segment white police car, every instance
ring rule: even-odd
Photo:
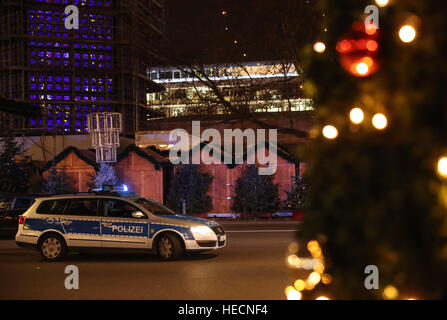
[[[138,249],[153,250],[164,260],[173,260],[179,258],[187,251],[203,251],[223,248],[226,244],[226,235],[224,229],[216,222],[205,219],[177,215],[166,207],[152,200],[134,194],[129,197],[117,192],[96,192],[85,194],[65,195],[37,198],[35,202],[19,219],[19,227],[15,238],[18,245],[24,247],[35,247],[45,259],[50,261],[62,259],[68,250],[78,251],[89,248],[114,249]]]

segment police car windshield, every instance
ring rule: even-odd
[[[134,202],[140,205],[149,211],[153,214],[159,216],[171,215],[175,215],[175,213],[167,208],[158,204],[155,202],[146,198],[137,198],[133,200]]]

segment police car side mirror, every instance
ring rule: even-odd
[[[145,218],[145,215],[140,211],[135,211],[133,212],[132,213],[132,217],[135,218]]]

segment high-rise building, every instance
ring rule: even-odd
[[[54,135],[87,133],[87,113],[111,111],[123,113],[125,135],[132,135],[138,128],[140,113],[146,117],[147,111],[146,95],[156,84],[147,77],[146,71],[150,66],[158,64],[159,58],[158,48],[165,32],[163,0],[0,0],[0,96],[18,101],[31,103],[42,107],[42,117],[34,119],[11,115],[9,124],[14,130],[30,135],[50,134]],[[76,5],[79,10],[79,29],[66,29],[64,23],[66,16],[65,7],[69,5]]]
[[[259,61],[234,64],[218,64],[189,67],[155,67],[148,70],[149,77],[156,83],[164,88],[160,91],[155,91],[147,94],[148,106],[161,117],[173,117],[189,115],[226,114],[248,112],[259,112],[310,111],[314,109],[312,100],[304,97],[299,74],[294,64],[290,62],[270,61]],[[153,119],[154,115],[147,113],[147,119]]]

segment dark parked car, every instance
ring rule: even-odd
[[[34,203],[36,196],[26,195],[27,196],[0,197],[0,238],[4,238],[13,239],[17,231],[18,219],[20,215],[21,215]]]

